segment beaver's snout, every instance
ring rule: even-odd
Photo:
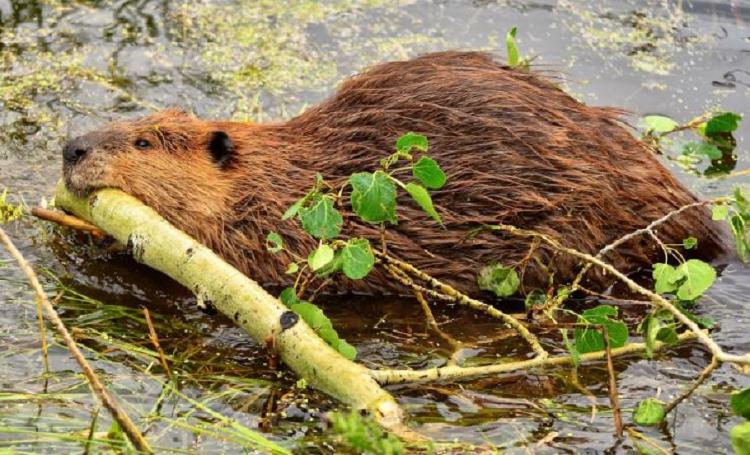
[[[112,185],[105,179],[109,165],[109,161],[117,148],[123,149],[123,141],[118,135],[106,130],[88,133],[68,141],[63,148],[62,154],[63,174],[67,187],[70,191],[79,196],[84,196],[93,189]]]
[[[93,148],[92,141],[85,136],[80,136],[67,142],[63,149],[63,163],[67,166],[71,166],[76,164],[83,159],[86,155],[90,153]]]

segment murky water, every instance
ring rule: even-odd
[[[588,103],[624,107],[636,113],[661,113],[685,121],[715,106],[747,114],[750,97],[750,3],[735,1],[487,1],[287,0],[170,2],[166,1],[0,1],[0,188],[8,186],[14,199],[33,205],[50,195],[58,176],[61,141],[118,117],[142,114],[161,107],[181,106],[207,118],[231,117],[261,120],[285,118],[324,98],[342,78],[369,64],[449,48],[503,50],[505,31],[517,24],[521,48],[540,68],[561,74],[566,89]],[[69,325],[76,326],[88,356],[160,448],[212,453],[238,452],[236,440],[204,434],[183,425],[191,417],[213,421],[209,413],[194,409],[189,400],[196,400],[254,429],[262,423],[273,439],[300,451],[327,450],[315,409],[329,410],[333,404],[313,392],[296,390],[292,376],[268,369],[264,351],[226,321],[199,313],[186,291],[123,256],[105,251],[72,236],[60,237],[43,224],[28,220],[13,225],[10,232],[28,258],[51,273],[44,278],[49,290],[68,289],[59,307]],[[612,435],[604,366],[594,365],[579,369],[577,386],[566,368],[463,382],[391,388],[410,415],[413,427],[440,440],[458,439],[522,452],[552,432],[558,433],[551,446],[535,447],[539,453],[628,453],[635,450],[631,439],[619,444]],[[0,450],[11,445],[22,451],[58,453],[82,450],[82,442],[59,435],[87,435],[95,403],[65,348],[53,343],[50,359],[52,375],[44,382],[34,306],[22,276],[12,264],[0,264]],[[368,365],[423,367],[440,363],[450,347],[426,327],[419,306],[408,300],[343,299],[326,309],[341,334],[359,347],[361,361]],[[739,420],[728,413],[728,393],[750,382],[726,365],[673,415],[662,429],[639,429],[662,448],[679,453],[728,453],[728,429]],[[627,409],[646,396],[674,397],[709,361],[708,355],[697,346],[683,346],[652,361],[630,358],[616,362],[622,404]],[[740,351],[750,350],[748,305],[750,301],[750,271],[741,264],[730,264],[699,310],[722,324],[717,340]],[[495,322],[454,308],[435,314],[452,336],[474,344],[472,353],[483,358],[513,354],[513,347],[486,341],[498,335]],[[149,306],[174,370],[185,373],[180,395],[164,390],[162,372],[150,343],[140,306]],[[704,197],[725,194],[736,181],[707,180],[669,163],[677,174]],[[746,120],[736,135],[739,145],[738,170],[750,167],[747,145],[750,123]],[[262,414],[273,398],[286,413],[273,419]],[[102,410],[96,429],[104,433],[110,425],[109,416]],[[46,398],[37,394],[46,388],[51,394]]]

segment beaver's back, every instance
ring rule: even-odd
[[[677,208],[697,201],[617,119],[621,111],[582,105],[539,74],[503,67],[486,54],[470,52],[445,52],[377,66],[345,82],[331,99],[287,123],[285,128],[318,153],[296,153],[297,166],[322,172],[328,178],[344,178],[355,172],[375,169],[380,158],[391,152],[396,139],[408,130],[423,134],[430,139],[430,153],[444,169],[448,178],[446,186],[432,195],[445,222],[443,230],[406,197],[401,200],[398,225],[390,227],[389,251],[434,275],[474,294],[477,271],[489,262],[522,265],[526,288],[545,287],[552,271],[558,284],[572,279],[580,265],[570,257],[556,255],[542,247],[529,254],[529,239],[486,233],[467,239],[467,232],[483,224],[504,223],[553,235],[566,245],[589,254]],[[698,256],[708,259],[726,251],[723,236],[704,208],[691,209],[657,230],[661,242],[675,244],[692,235],[699,239]],[[652,238],[643,238],[625,245],[606,257],[624,272],[643,267],[664,256]],[[374,291],[393,288],[392,279],[376,274],[365,284],[340,284],[353,290]],[[365,223],[357,223],[348,230],[377,239],[379,231]],[[609,280],[592,273],[589,285],[602,288]]]

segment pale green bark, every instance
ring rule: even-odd
[[[228,264],[213,252],[170,224],[154,211],[130,195],[116,189],[102,189],[86,199],[74,197],[60,182],[56,195],[56,205],[90,222],[129,247],[136,260],[166,274],[194,292],[199,299],[210,300],[216,309],[228,317],[260,343],[265,343],[270,337],[274,337],[274,346],[283,362],[311,385],[345,403],[357,408],[367,409],[386,427],[399,426],[402,420],[401,410],[391,395],[380,387],[364,367],[345,359],[315,334],[313,330],[301,320],[286,330],[281,329],[280,318],[288,309],[256,283]]]

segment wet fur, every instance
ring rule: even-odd
[[[549,234],[580,251],[593,253],[615,239],[696,200],[620,122],[618,110],[582,105],[539,74],[514,70],[496,63],[489,55],[471,52],[444,52],[376,66],[344,82],[333,97],[288,122],[273,124],[203,121],[172,110],[134,121],[115,124],[98,132],[102,145],[75,168],[64,170],[70,186],[83,193],[102,186],[119,187],[144,201],[180,228],[202,241],[251,277],[265,284],[289,284],[291,278],[283,273],[289,257],[269,255],[264,246],[267,232],[278,231],[292,251],[304,256],[317,244],[293,221],[281,222],[281,214],[312,185],[316,171],[331,181],[342,182],[353,173],[377,168],[379,159],[392,151],[397,137],[410,130],[428,136],[431,153],[448,175],[448,185],[432,194],[447,229],[441,229],[406,196],[399,197],[398,225],[388,227],[388,252],[471,294],[479,294],[475,276],[481,267],[493,261],[520,266],[525,290],[547,287],[551,273],[556,284],[572,280],[581,264],[543,247],[533,248],[528,239],[489,233],[468,237],[471,230],[483,224],[504,223]],[[703,207],[689,210],[657,231],[661,242],[675,244],[692,235],[699,239],[697,256],[709,259],[725,252],[723,234]],[[606,256],[620,270],[632,272],[664,257],[661,249],[651,238],[641,238]],[[340,292],[409,293],[379,270],[360,283],[341,278],[331,288]],[[345,235],[360,235],[379,242],[379,229],[347,214]],[[219,164],[213,159],[212,144],[217,131],[227,133],[233,152]],[[610,278],[591,271],[586,285],[601,290],[611,283]],[[133,150],[132,142],[143,135],[156,144],[153,150]]]

